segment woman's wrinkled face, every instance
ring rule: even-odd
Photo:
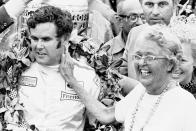
[[[150,91],[151,90],[155,90],[156,88],[161,86],[165,81],[168,76],[168,63],[169,63],[166,57],[165,57],[166,55],[160,46],[154,41],[143,39],[138,39],[134,49],[134,54],[144,57],[149,56],[154,56],[158,58],[158,57],[161,59],[155,59],[150,62],[144,59],[138,60],[134,60],[134,65],[138,80]],[[161,57],[163,58],[160,58]]]
[[[182,61],[178,69],[174,72],[173,76],[174,78],[179,80],[180,83],[185,84],[189,83],[191,81],[193,69],[194,63],[193,57],[192,55],[191,44],[183,43],[182,44],[182,49],[183,53],[182,57]]]

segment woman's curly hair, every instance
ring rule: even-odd
[[[67,11],[62,11],[62,10],[58,8],[53,6],[47,6],[49,5],[45,6],[44,6],[36,10],[30,17],[27,21],[27,25],[29,29],[31,28],[35,28],[37,24],[49,22],[51,22],[55,24],[57,28],[57,38],[59,38],[63,36],[66,37],[70,35],[72,31],[73,27],[72,19],[71,14]]]
[[[173,67],[169,72],[173,72],[179,64],[181,60],[182,54],[182,50],[181,43],[177,36],[170,31],[170,28],[169,28],[164,25],[152,25],[154,26],[149,26],[147,30],[143,31],[144,38],[147,40],[150,40],[156,42],[158,46],[160,46],[164,52],[166,57],[168,58],[170,62],[172,62],[174,66]]]

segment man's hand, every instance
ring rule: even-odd
[[[65,50],[63,54],[62,54],[60,67],[59,68],[60,72],[63,77],[69,84],[75,82],[76,80],[73,74],[74,66],[75,64],[73,60],[69,54],[69,53],[66,49],[65,47]]]

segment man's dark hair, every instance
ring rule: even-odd
[[[46,23],[46,22],[50,22],[55,24],[57,29],[56,34],[57,32],[57,38],[59,38],[63,36],[66,40],[69,37],[72,31],[73,27],[72,19],[71,14],[67,11],[63,11],[60,9],[56,7],[52,6],[43,6],[35,11],[30,17],[27,21],[27,25],[29,29],[31,28],[35,28],[37,24]]]

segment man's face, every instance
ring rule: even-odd
[[[129,4],[124,6],[122,11],[118,13],[120,14],[119,15],[127,16],[128,17],[121,18],[121,22],[123,31],[128,34],[131,29],[136,26],[138,26],[144,23],[145,21],[144,15],[143,11],[139,2],[135,3],[133,1],[132,5]],[[135,17],[137,19],[133,21],[133,18],[132,20],[130,19]]]
[[[174,9],[174,5],[172,0],[141,0],[142,7],[146,18],[147,23],[151,25],[156,24],[164,24],[168,25],[170,22],[170,20],[173,15]]]
[[[43,23],[36,25],[36,26],[33,30],[31,27],[30,31],[31,45],[33,50],[35,54],[35,58],[38,63],[42,65],[45,65],[50,66],[59,64],[62,52],[63,52],[63,46],[62,46],[59,48],[57,48],[58,43],[61,42],[62,44],[63,40],[63,38],[59,39],[55,36],[57,36],[56,31],[56,27],[53,23],[47,22],[49,23]]]

